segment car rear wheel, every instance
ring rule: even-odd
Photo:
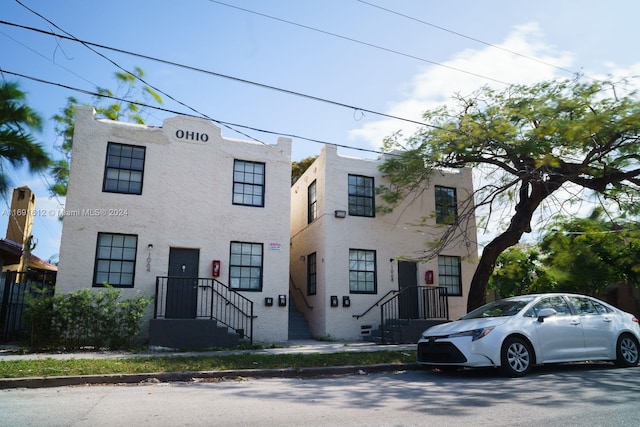
[[[533,365],[533,353],[529,344],[524,340],[518,337],[511,337],[506,339],[502,347],[501,356],[501,368],[504,374],[510,377],[520,377],[526,375]]]
[[[639,346],[637,340],[632,336],[628,334],[624,334],[618,339],[616,349],[616,358],[615,365],[622,367],[628,367],[637,366],[639,361]]]

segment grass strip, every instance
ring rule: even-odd
[[[34,360],[4,361],[0,362],[0,378],[44,377],[61,376],[173,372],[208,371],[246,369],[278,369],[335,366],[414,363],[416,359],[416,351],[375,351],[371,352],[353,352],[322,354],[254,354],[248,353],[218,356],[195,356],[135,357],[115,359],[76,359],[62,360],[50,358]]]

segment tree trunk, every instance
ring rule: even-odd
[[[517,230],[510,226],[509,229],[489,243],[484,249],[471,282],[468,296],[467,307],[468,312],[486,303],[486,293],[488,281],[493,272],[498,256],[506,249],[518,243],[524,231]]]
[[[534,213],[543,200],[561,186],[564,181],[560,180],[538,181],[534,183],[523,182],[519,193],[520,199],[515,209],[515,213],[508,228],[489,243],[484,249],[471,282],[467,303],[467,312],[486,304],[486,293],[488,281],[494,270],[498,256],[506,249],[518,243],[525,232],[531,232],[531,220]]]

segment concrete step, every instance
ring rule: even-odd
[[[294,304],[292,303],[289,310],[289,320],[288,339],[291,340],[308,339],[312,339],[312,336],[309,327],[308,323],[302,313],[298,311]]]

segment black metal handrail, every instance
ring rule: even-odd
[[[429,286],[411,286],[403,289],[399,291],[391,298],[380,305],[380,320],[381,340],[385,343],[385,330],[393,323],[400,323],[411,320],[427,320],[436,319],[449,320],[448,299],[447,288],[443,287]]]
[[[301,297],[306,306],[309,310],[313,310],[313,306],[310,305],[307,300],[302,290],[298,287],[295,284],[292,277],[290,275],[290,283],[289,281],[290,293],[292,290],[296,293]]]
[[[384,300],[391,294],[395,294],[399,292],[398,290],[390,290],[382,297],[377,301],[374,304],[361,314],[357,315],[353,315],[354,318],[359,319],[364,316],[376,307],[380,305],[380,303]]]
[[[166,277],[156,277],[156,294],[154,312],[154,319],[179,318],[190,318],[214,320],[238,333],[241,337],[249,339],[252,344],[254,315],[252,301],[219,281],[209,278],[194,278]],[[167,304],[181,307],[177,315],[173,313],[167,316]],[[178,283],[177,290],[168,291],[170,283]]]

